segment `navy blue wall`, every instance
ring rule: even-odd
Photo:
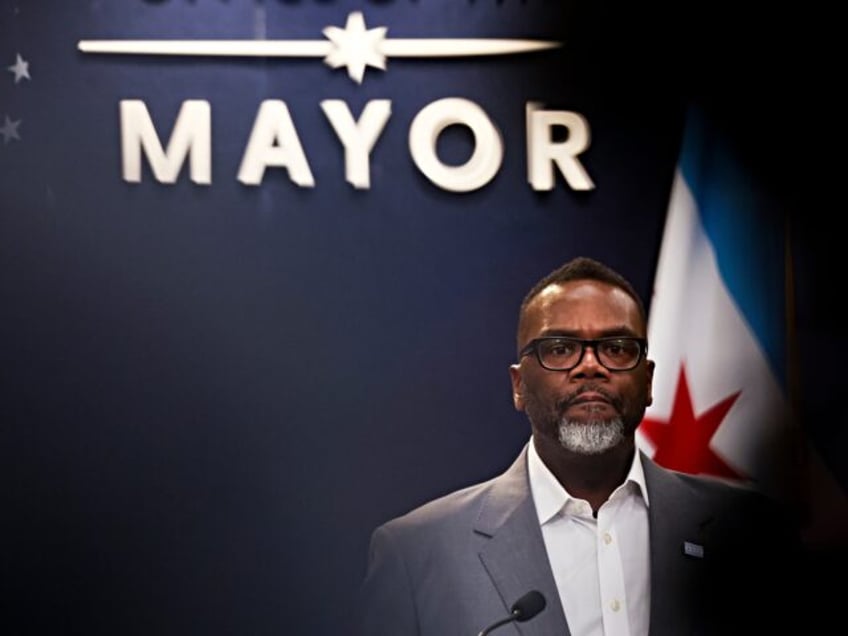
[[[0,63],[12,65],[18,52],[29,61],[30,79],[0,75],[0,116],[21,122],[17,136],[0,145],[0,438],[3,633],[15,634],[347,634],[372,527],[438,494],[493,475],[505,467],[530,434],[523,418],[512,409],[507,368],[513,359],[515,318],[523,293],[538,278],[574,255],[593,255],[626,272],[647,301],[650,293],[686,104],[691,97],[711,103],[789,205],[796,231],[802,359],[814,369],[836,328],[819,286],[821,238],[801,205],[804,182],[777,150],[803,148],[804,138],[779,133],[789,106],[813,113],[813,101],[777,90],[773,75],[783,59],[782,48],[763,58],[738,56],[749,23],[686,14],[669,6],[574,2],[170,0],[112,2],[10,2],[0,4]],[[559,40],[565,45],[553,51],[485,59],[389,59],[386,72],[368,68],[361,85],[316,59],[169,58],[89,55],[76,50],[79,39],[320,38],[325,25],[342,26],[352,10],[362,10],[368,27],[387,26],[396,38],[496,37]],[[480,105],[503,134],[504,162],[493,181],[473,193],[449,193],[427,180],[413,164],[406,141],[411,120],[425,105],[444,97],[464,97]],[[161,138],[166,138],[184,100],[206,99],[212,107],[212,184],[193,185],[184,170],[174,185],[157,182],[147,165],[138,185],[121,179],[119,100],[143,99]],[[527,182],[524,117],[528,100],[584,115],[593,139],[582,159],[597,188],[578,193],[560,175],[552,192],[535,192]],[[261,186],[244,186],[235,179],[259,103],[266,98],[286,101],[315,178],[315,188],[298,188],[281,169],[269,169]],[[369,99],[391,99],[392,115],[371,155],[371,188],[357,191],[345,182],[342,150],[318,104],[324,99],[342,99],[356,116]],[[804,413],[831,420],[835,382],[803,375]],[[820,426],[814,431],[836,466],[846,428]],[[469,138],[454,130],[440,141],[444,157],[467,157]]]

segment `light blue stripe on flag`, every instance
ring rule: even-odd
[[[786,350],[785,231],[783,210],[767,194],[767,188],[758,188],[751,167],[745,165],[739,149],[731,146],[727,138],[714,127],[710,126],[702,112],[692,108],[687,122],[680,162],[680,168],[698,206],[704,230],[714,247],[721,276],[760,345],[785,393],[787,389]]]

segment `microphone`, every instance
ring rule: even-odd
[[[492,631],[498,627],[514,621],[520,622],[524,622],[532,618],[542,611],[546,605],[546,600],[542,593],[536,590],[532,590],[521,597],[513,604],[510,610],[510,615],[496,622],[479,632],[478,636],[486,636]]]

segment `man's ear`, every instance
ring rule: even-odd
[[[652,389],[652,382],[655,365],[654,360],[647,360],[646,369],[647,376],[646,381],[646,406],[650,406],[653,402]]]
[[[510,366],[509,370],[512,387],[512,391],[514,406],[517,411],[524,411],[523,382],[519,362]]]

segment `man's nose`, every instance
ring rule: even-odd
[[[572,375],[585,376],[608,376],[609,370],[599,361],[594,345],[584,345],[583,353],[579,362],[572,370]]]

